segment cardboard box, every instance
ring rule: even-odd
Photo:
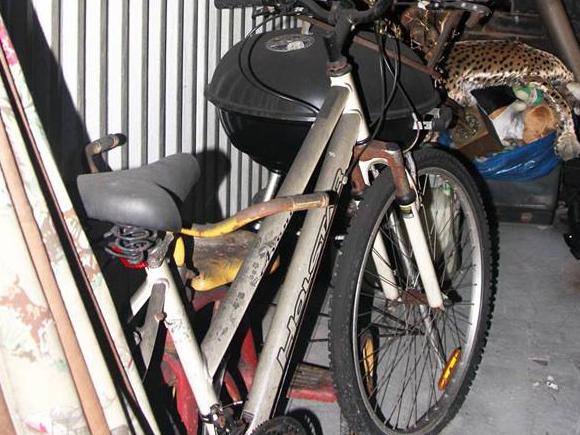
[[[466,109],[463,117],[459,117],[456,125],[451,130],[451,137],[455,145],[456,149],[470,159],[487,156],[491,154],[503,151],[504,149],[488,117],[481,113],[478,107],[471,106]]]

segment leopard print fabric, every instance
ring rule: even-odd
[[[476,102],[471,94],[472,90],[493,86],[523,86],[531,84],[542,90],[546,101],[556,112],[559,120],[558,136],[555,148],[562,159],[567,160],[580,155],[580,145],[575,132],[573,113],[574,98],[567,89],[567,85],[575,82],[574,74],[555,56],[520,42],[504,41],[464,41],[456,44],[450,52],[445,65],[447,75],[445,81],[448,96],[462,105],[472,105]]]

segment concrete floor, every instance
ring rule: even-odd
[[[500,256],[498,288],[493,319],[483,360],[469,395],[460,412],[444,431],[445,435],[533,434],[546,435],[561,435],[580,434],[580,263],[572,257],[563,241],[561,228],[511,224],[501,224],[500,229]],[[340,413],[336,404],[327,405],[295,400],[290,402],[290,409],[311,413],[318,435],[339,434]],[[308,361],[328,365],[326,342],[311,343],[307,356]],[[321,318],[312,336],[324,337],[326,333],[326,320]]]

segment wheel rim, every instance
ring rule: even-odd
[[[480,321],[482,304],[483,266],[481,233],[471,200],[461,183],[450,173],[440,168],[427,168],[419,172],[419,191],[424,204],[420,211],[423,222],[427,227],[426,235],[443,292],[447,298],[446,312],[434,312],[426,303],[403,228],[391,199],[386,204],[367,244],[357,285],[351,334],[358,386],[365,404],[375,424],[385,432],[393,431],[402,433],[432,430],[442,419],[457,396],[471,362]],[[374,261],[392,263],[398,271],[394,279],[402,297],[398,302],[388,301],[380,284],[386,281],[377,271]],[[447,361],[458,348],[461,356],[446,388],[442,392],[437,385]],[[361,349],[368,350],[368,346],[361,345],[361,337],[368,343],[370,331],[373,331],[373,380],[369,379],[368,351],[361,355]],[[386,258],[370,256],[378,233],[388,248]]]

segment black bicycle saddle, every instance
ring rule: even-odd
[[[173,155],[139,168],[110,172],[80,175],[77,179],[77,183],[83,205],[88,217],[121,225],[134,226],[153,230],[178,231],[183,227],[179,208],[200,176],[200,170],[197,160],[190,154],[182,153]]]

